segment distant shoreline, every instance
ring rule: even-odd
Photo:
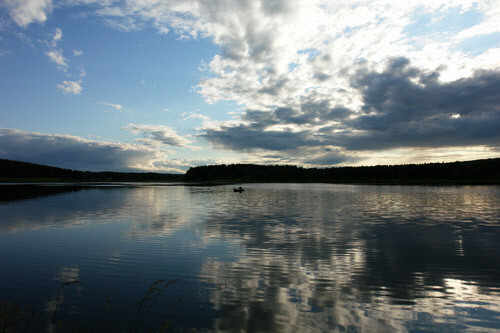
[[[145,185],[170,186],[217,186],[247,184],[274,184],[327,184],[350,185],[406,185],[410,186],[415,185],[428,185],[443,186],[466,185],[500,185],[500,180],[496,179],[488,180],[466,180],[432,179],[417,179],[400,181],[396,180],[339,180],[335,181],[313,180],[251,180],[223,180],[201,181],[110,181],[88,180],[84,181],[51,179],[35,180],[27,179],[23,180],[15,179],[0,179],[0,186],[27,186],[31,185],[36,186],[42,185],[59,186],[63,186],[96,187],[110,185],[116,186],[121,185],[129,187]]]
[[[169,174],[146,172],[95,172],[66,169],[24,162],[0,159],[0,184],[36,184],[51,183],[88,185],[125,184],[136,183],[166,185],[205,186],[228,185],[248,183],[313,183],[336,184],[380,185],[500,185],[500,158],[460,162],[368,166],[354,167],[306,168],[289,165],[261,165],[249,164],[213,165],[193,167],[184,174]]]
[[[63,182],[4,182],[0,182],[0,204],[12,201],[31,199],[42,197],[62,194],[72,192],[78,192],[84,190],[111,190],[119,188],[138,188],[146,186],[164,187],[171,186],[197,186],[201,187],[222,186],[243,186],[260,183],[261,184],[320,184],[370,186],[441,186],[445,187],[458,186],[500,186],[500,182],[496,180],[491,182],[474,182],[470,181],[456,182],[452,182],[444,180],[439,181],[433,180],[432,182],[421,180],[422,181],[404,182],[378,182],[372,181],[358,182],[328,182],[312,181],[308,182],[300,181],[270,181],[266,182],[258,181],[253,182],[243,181],[231,181],[181,182],[73,182],[69,181]]]

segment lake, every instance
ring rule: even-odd
[[[500,331],[500,186],[397,186],[310,184],[244,184],[244,193],[235,193],[232,186],[161,186],[135,184],[123,186],[104,186],[39,193],[23,200],[0,201],[0,321],[12,329],[38,332],[95,331],[139,332],[148,330],[254,332],[449,332],[459,331],[482,332]]]

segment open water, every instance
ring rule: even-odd
[[[452,332],[459,331],[482,332],[500,331],[500,186],[395,186],[308,184],[244,184],[244,193],[235,193],[232,186],[197,187],[193,186],[135,186],[105,186],[0,202],[0,317],[12,331],[103,331],[134,332],[146,330],[256,332]]]

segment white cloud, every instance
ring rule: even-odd
[[[51,41],[48,41],[47,44],[50,48],[45,54],[49,57],[50,60],[58,65],[58,69],[62,70],[65,72],[67,72],[69,68],[68,60],[63,54],[63,50],[57,48],[58,42],[62,40],[63,36],[63,32],[60,28],[56,28]],[[86,76],[86,73],[82,66],[79,73],[79,80],[66,80],[61,83],[57,85],[57,88],[66,94],[80,94],[82,90],[82,78]],[[79,56],[84,52],[77,50],[73,50],[73,56]]]
[[[76,95],[80,94],[83,89],[81,85],[81,81],[70,81],[66,80],[61,83],[57,85],[57,88],[66,94],[72,94]]]
[[[210,1],[171,1],[167,3],[152,1],[129,1],[127,7],[120,6],[118,18],[133,17],[133,24],[149,22],[158,29],[163,26],[183,37],[210,37],[221,51],[204,67],[210,74],[197,85],[198,91],[209,103],[225,100],[233,101],[247,109],[253,109],[271,113],[279,107],[300,110],[295,121],[313,112],[311,108],[319,105],[326,110],[340,106],[350,108],[353,118],[361,111],[364,103],[360,90],[352,88],[349,78],[360,68],[381,72],[389,59],[398,56],[406,58],[421,71],[430,73],[443,65],[438,79],[443,83],[469,78],[476,69],[494,69],[499,67],[497,53],[491,48],[477,55],[466,54],[460,50],[460,41],[469,37],[500,30],[493,17],[500,6],[500,1],[477,2],[470,0],[438,0],[434,2],[411,0],[402,3],[386,0],[374,1],[325,1],[319,0],[230,2],[216,0]],[[327,134],[335,138],[336,132],[322,133],[320,124],[314,125],[314,118],[307,123],[286,124],[284,120],[267,128],[253,128],[242,119],[216,124],[224,129],[219,135],[230,138],[232,128],[236,136],[232,142],[248,142],[255,138],[259,148],[281,150],[296,144],[299,148],[292,152],[296,155],[310,155],[309,160],[324,163],[343,160],[344,156],[327,153],[314,152],[301,146],[304,142],[321,143]],[[412,34],[410,28],[415,22],[417,12],[436,22],[444,20],[456,8],[463,13],[470,11],[484,15],[484,21],[469,29],[458,27],[460,38],[442,38],[445,34],[432,28],[420,34]],[[326,125],[341,127],[344,121],[331,119]],[[272,146],[273,139],[284,145]],[[206,128],[211,127],[206,119],[202,119]],[[113,11],[109,10],[106,15],[113,17]]]
[[[500,30],[495,22],[500,5],[498,0],[479,2],[471,0],[438,0],[431,2],[419,0],[396,2],[389,0],[370,1],[366,0],[351,1],[297,0],[226,1],[176,0],[165,2],[150,0],[129,0],[125,6],[118,3],[108,6],[102,6],[97,12],[122,30],[137,30],[149,23],[161,33],[173,31],[182,38],[207,37],[220,47],[221,52],[204,67],[211,72],[210,77],[198,83],[198,92],[210,103],[225,100],[234,101],[245,107],[269,110],[277,106],[296,106],[304,99],[322,98],[328,96],[332,102],[355,107],[360,107],[359,96],[349,86],[344,74],[361,62],[378,71],[389,57],[404,56],[420,68],[432,70],[444,63],[448,68],[440,79],[450,81],[469,76],[479,66],[498,66],[498,62],[492,57],[480,62],[478,57],[463,54],[457,47],[459,40],[435,39],[436,31],[416,36],[408,32],[407,28],[413,24],[416,13],[428,16],[436,22],[450,15],[450,9],[458,9],[462,12],[475,11],[485,16],[484,21],[471,29],[490,32]],[[478,34],[461,29],[467,36]]]
[[[122,111],[123,107],[122,105],[118,104],[109,103],[105,102],[103,102],[99,103],[99,104],[108,106],[112,108],[117,111]]]
[[[66,59],[62,53],[62,50],[54,49],[46,52],[46,54],[50,59],[52,61],[58,65],[61,69],[66,71],[68,68],[67,60]]]
[[[20,26],[25,27],[33,22],[44,23],[47,19],[47,14],[51,12],[52,8],[52,0],[3,0],[3,5],[7,7],[9,11],[9,14],[14,21]]]
[[[74,49],[73,52],[73,56],[81,56],[83,53],[83,51],[81,50]]]
[[[164,145],[178,147],[186,147],[192,142],[181,135],[177,134],[172,128],[162,125],[154,125],[136,124],[130,123],[125,129],[129,130],[135,134],[139,134],[143,136],[142,142],[146,142],[151,145]]]
[[[62,40],[63,34],[61,29],[60,28],[56,28],[56,29],[53,36],[51,41],[47,44],[49,44],[51,48],[55,49],[57,46],[58,42]]]
[[[221,52],[212,59],[207,66],[212,75],[198,84],[198,91],[209,102],[232,100],[247,108],[270,109],[276,106],[289,106],[298,105],[301,99],[328,95],[332,101],[359,107],[359,96],[351,90],[343,73],[361,62],[374,69],[380,69],[388,57],[403,56],[420,68],[431,70],[442,64],[447,64],[447,71],[440,78],[449,81],[468,76],[479,66],[478,57],[463,54],[457,47],[461,39],[479,34],[500,31],[496,23],[500,6],[500,0],[478,2],[473,0],[438,0],[434,1],[412,0],[401,2],[389,0],[368,1],[282,0],[230,1],[174,0],[170,1],[142,0],[117,1],[71,0],[66,5],[94,4],[98,6],[96,13],[109,24],[123,31],[139,30],[150,24],[161,33],[175,32],[182,38],[207,37],[220,47]],[[483,22],[458,32],[459,38],[439,40],[435,38],[436,30],[414,36],[406,29],[415,23],[415,13],[430,16],[431,22],[443,20],[451,9],[458,9],[462,12],[474,11],[484,16]],[[482,60],[480,66],[498,66],[498,62],[492,57]],[[41,2],[32,0],[22,3],[36,3]]]
[[[218,121],[216,121],[205,115],[197,112],[185,112],[181,114],[183,120],[187,120],[194,119],[200,120],[202,124],[200,128],[199,129],[215,128],[219,126],[222,122]]]
[[[104,21],[107,25],[117,30],[123,31],[124,32],[137,31],[142,29],[144,25],[133,17],[126,16],[124,17],[118,16],[120,17],[106,18]]]
[[[207,116],[200,113],[194,112],[186,112],[181,114],[183,120],[195,119],[199,119],[203,121],[207,121],[211,119]]]
[[[482,7],[482,13],[486,16],[480,23],[473,26],[467,29],[463,30],[457,35],[456,34],[455,39],[460,40],[470,38],[481,35],[494,33],[500,31],[498,20],[500,16],[500,1],[490,1],[486,2],[480,2],[476,5]]]
[[[500,0],[477,1],[473,0],[409,0],[401,2],[390,0],[340,0],[336,1],[318,0],[257,0],[253,1],[201,0],[132,0],[122,1],[68,0],[65,5],[79,5],[92,3],[97,15],[106,23],[122,31],[129,31],[152,27],[160,33],[175,33],[181,38],[209,38],[221,50],[209,62],[200,64],[207,76],[197,84],[197,91],[210,103],[226,100],[235,102],[243,109],[272,113],[279,108],[301,110],[298,119],[311,111],[312,106],[322,104],[325,108],[345,107],[351,109],[353,118],[359,116],[364,104],[362,93],[351,86],[350,78],[359,68],[379,73],[390,58],[403,57],[421,71],[430,73],[445,65],[440,71],[439,82],[444,83],[470,78],[477,69],[499,69],[500,48],[489,47],[478,54],[469,54],[460,48],[462,42],[469,38],[500,31],[497,21],[500,14]],[[306,124],[295,123],[292,128],[284,122],[271,125],[274,134],[285,141],[291,133],[311,133],[312,143],[322,137],[321,127],[312,120]],[[44,15],[50,11],[51,6],[33,6],[52,2],[29,0],[20,1],[6,0],[12,16],[14,8],[41,8]],[[448,16],[472,13],[481,18],[477,24],[470,26],[463,20]],[[451,33],[441,26],[437,29],[433,24],[447,21],[464,21]],[[53,50],[49,57],[63,68],[68,66],[61,52]],[[246,119],[235,119],[218,125],[228,128],[244,124]],[[140,131],[146,140],[161,142],[151,138],[154,129]],[[25,26],[33,21],[41,22],[47,18],[32,18],[17,24]],[[325,125],[342,127],[342,121],[332,120]],[[418,33],[411,30],[415,25],[421,25]],[[426,18],[423,23],[418,20],[419,15]],[[268,146],[268,142],[262,142],[262,146]],[[209,120],[199,118],[208,124]]]
[[[62,39],[63,33],[62,35],[62,30],[60,28],[56,28],[56,30],[53,37],[53,41],[56,42],[60,41]]]

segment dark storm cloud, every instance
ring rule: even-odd
[[[351,80],[352,86],[360,90],[363,96],[363,110],[368,113],[373,111],[377,112],[377,119],[389,126],[395,123],[426,119],[431,116],[456,114],[467,115],[475,115],[500,111],[500,73],[496,71],[478,71],[471,77],[444,84],[437,81],[439,75],[435,72],[428,74],[410,66],[405,58],[393,60],[388,66],[386,71],[382,73],[373,73],[362,71],[358,72]],[[371,117],[367,116],[360,118],[359,127],[363,128],[363,121]]]
[[[252,122],[256,127],[266,128],[266,127],[278,124],[296,124],[300,125],[307,124],[314,122],[314,118],[316,117],[315,113],[311,112],[299,112],[291,108],[285,107],[281,108],[277,108],[272,112],[261,111],[257,110],[247,110],[241,119]]]
[[[296,132],[288,131],[282,131],[272,130],[264,131],[261,125],[241,125],[237,126],[224,126],[218,129],[206,129],[201,136],[213,143],[233,150],[239,150],[244,151],[256,149],[260,149],[278,151],[288,150],[294,148],[311,145],[321,145],[320,141],[314,138],[313,134],[307,131]]]
[[[66,168],[97,171],[108,170],[132,170],[131,165],[150,160],[154,158],[154,153],[140,146],[94,141],[66,135],[54,135],[22,131],[13,129],[0,129],[0,158],[25,161],[34,163],[45,164]]]
[[[500,146],[500,72],[493,70],[478,70],[470,77],[444,83],[439,80],[439,71],[427,72],[412,66],[407,58],[395,58],[390,61],[384,71],[378,72],[362,69],[350,77],[351,86],[360,92],[363,104],[359,113],[337,104],[332,100],[326,100],[302,103],[299,107],[281,107],[269,112],[255,110],[246,112],[242,118],[249,124],[223,126],[217,129],[206,130],[202,136],[214,143],[236,150],[249,150],[257,148],[279,151],[296,149],[300,147],[316,147],[332,145],[351,150],[374,150],[401,147],[437,147],[479,145]],[[277,125],[295,125],[303,129],[298,131],[280,132],[268,129],[268,126]],[[328,124],[319,130],[312,130],[311,126],[316,125]],[[356,118],[350,120],[349,116],[357,114]]]
[[[274,111],[275,115],[279,121],[279,123],[292,124],[296,124],[300,125],[313,123],[314,121],[315,114],[311,112],[312,113],[302,112],[298,112],[291,108],[279,108]]]
[[[326,112],[322,114],[321,115],[321,119],[326,120],[341,120],[347,118],[352,112],[352,111],[344,107],[337,107],[330,109]]]
[[[401,124],[394,124],[392,127],[385,130],[372,130],[362,135],[345,136],[337,138],[339,143],[348,149],[361,150],[374,150],[387,148],[404,147],[440,147],[482,145],[497,145],[500,141],[500,114],[490,114],[485,116],[453,119],[443,117],[418,121],[414,121]],[[375,124],[380,124],[376,120]]]
[[[299,111],[293,108],[287,107],[283,107],[277,108],[271,112],[255,110],[247,110],[241,119],[251,122],[254,126],[264,128],[277,124],[316,125],[320,124],[325,121],[334,120],[341,120],[348,117],[352,111],[343,107],[338,107],[330,108],[328,101],[321,101],[323,102],[307,103],[303,103]]]
[[[260,125],[260,126],[264,127],[272,125],[279,123],[278,122],[274,114],[274,113],[257,110],[248,110],[243,114],[242,119],[253,123],[257,125],[256,126]]]
[[[362,93],[364,105],[362,109],[365,114],[354,120],[345,123],[352,128],[365,131],[362,136],[342,137],[340,143],[350,149],[375,149],[412,146],[425,146],[429,147],[475,145],[479,144],[492,145],[499,142],[500,118],[500,71],[476,71],[473,76],[448,83],[438,82],[439,72],[427,73],[410,66],[406,58],[392,60],[384,73],[360,71],[352,79],[351,84]]]

